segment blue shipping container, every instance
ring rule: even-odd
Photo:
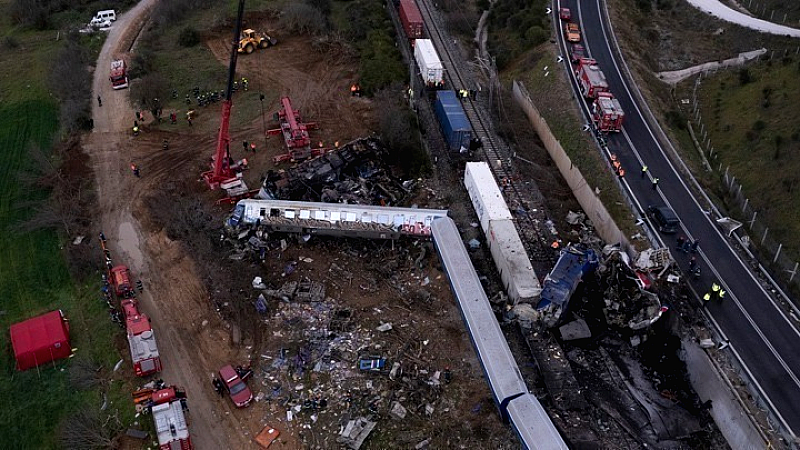
[[[471,127],[467,119],[461,104],[457,97],[455,92],[451,90],[440,90],[436,94],[435,112],[440,125],[441,130],[450,149],[457,151],[463,146],[468,149],[471,136]]]

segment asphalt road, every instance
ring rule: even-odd
[[[701,297],[713,282],[719,280],[729,294],[725,301],[708,304],[708,313],[731,343],[731,351],[736,352],[756,381],[756,386],[767,398],[792,435],[800,428],[800,357],[794,347],[800,342],[800,334],[797,329],[763,289],[746,265],[730,247],[711,217],[701,207],[649,129],[623,78],[608,43],[612,38],[597,0],[587,1],[567,0],[558,5],[572,9],[572,21],[580,24],[584,45],[606,75],[610,90],[620,102],[626,114],[624,132],[611,134],[608,140],[609,148],[616,153],[627,173],[624,181],[642,210],[649,205],[665,204],[672,207],[681,220],[683,229],[680,233],[693,239],[700,239],[700,253],[697,257],[702,274],[698,280],[690,280],[693,290]],[[688,266],[689,255],[675,251],[676,235],[660,235],[663,242],[672,248],[674,255],[684,271]],[[657,188],[653,189],[651,177],[659,177]],[[649,174],[641,175],[642,165],[647,165]],[[562,54],[568,55],[561,38]],[[564,64],[569,64],[569,58],[565,58]]]

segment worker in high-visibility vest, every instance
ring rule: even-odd
[[[719,298],[719,294],[721,290],[721,286],[718,283],[714,282],[713,284],[712,282],[711,291],[713,296],[717,298]]]
[[[710,300],[711,300],[711,294],[708,292],[706,292],[703,297],[703,301],[702,306],[705,308]]]
[[[718,297],[719,300],[723,300],[724,299],[726,295],[726,291],[723,289],[722,288],[719,292]]]

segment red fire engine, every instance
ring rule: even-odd
[[[126,64],[124,60],[121,59],[112,61],[109,79],[110,79],[113,89],[122,89],[128,87],[128,81]]]
[[[148,316],[139,312],[137,302],[135,298],[122,299],[122,305],[125,315],[127,335],[133,366],[135,370],[135,375],[143,377],[158,372],[162,369],[159,351],[156,344],[154,335]]]
[[[155,425],[160,450],[192,450],[193,448],[190,437],[185,412],[187,410],[185,393],[173,387],[169,387],[153,392],[151,410]]]
[[[617,132],[621,131],[625,115],[618,100],[614,98],[610,92],[603,92],[598,94],[591,107],[592,114],[592,118],[598,130],[606,132]]]
[[[578,66],[576,70],[576,74],[580,87],[581,93],[587,98],[597,98],[598,94],[609,91],[609,87],[605,76],[594,59],[586,58],[580,58],[578,62]]]

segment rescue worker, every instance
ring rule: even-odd
[[[177,124],[177,114],[174,112],[173,111],[170,115],[170,121],[172,125]]]
[[[169,146],[168,140],[166,139],[165,138],[162,142],[162,146],[163,150],[167,150]]]
[[[254,153],[256,153],[256,145],[255,143],[251,143],[250,146],[251,151]]]
[[[243,148],[244,152],[247,152],[249,149],[249,144],[247,140],[243,141]]]
[[[696,254],[699,246],[699,239],[695,239],[691,244],[691,252]]]
[[[724,299],[726,295],[726,291],[724,289],[720,289],[719,293],[718,294],[718,298],[720,301]]]
[[[223,383],[220,379],[215,377],[212,382],[216,392],[217,392],[220,397],[224,397],[224,387]]]
[[[697,262],[695,257],[692,257],[689,262],[689,268],[690,272],[694,272],[697,267]]]
[[[133,175],[137,177],[138,178],[140,178],[140,171],[139,167],[135,164],[131,164],[131,168]]]
[[[721,288],[719,284],[715,282],[713,282],[711,287],[711,291],[714,297],[719,297],[719,293],[721,290]]]
[[[244,90],[247,91],[248,89],[248,79],[243,77],[242,80],[242,85]]]
[[[652,183],[652,189],[655,190],[657,189],[658,181],[659,183],[659,178],[653,178]]]
[[[618,172],[617,174],[620,180],[625,177],[625,170],[623,168],[619,168]]]
[[[645,178],[648,171],[648,167],[645,165],[643,165],[641,171],[641,177],[644,178]]]
[[[138,136],[139,132],[139,128],[137,123],[132,129],[133,134],[134,136]]]
[[[707,307],[708,302],[711,300],[711,294],[708,292],[706,292],[703,297],[703,301],[702,305],[704,308]]]
[[[678,250],[682,249],[685,241],[685,237],[682,235],[681,235],[676,238],[677,243],[677,248]]]

